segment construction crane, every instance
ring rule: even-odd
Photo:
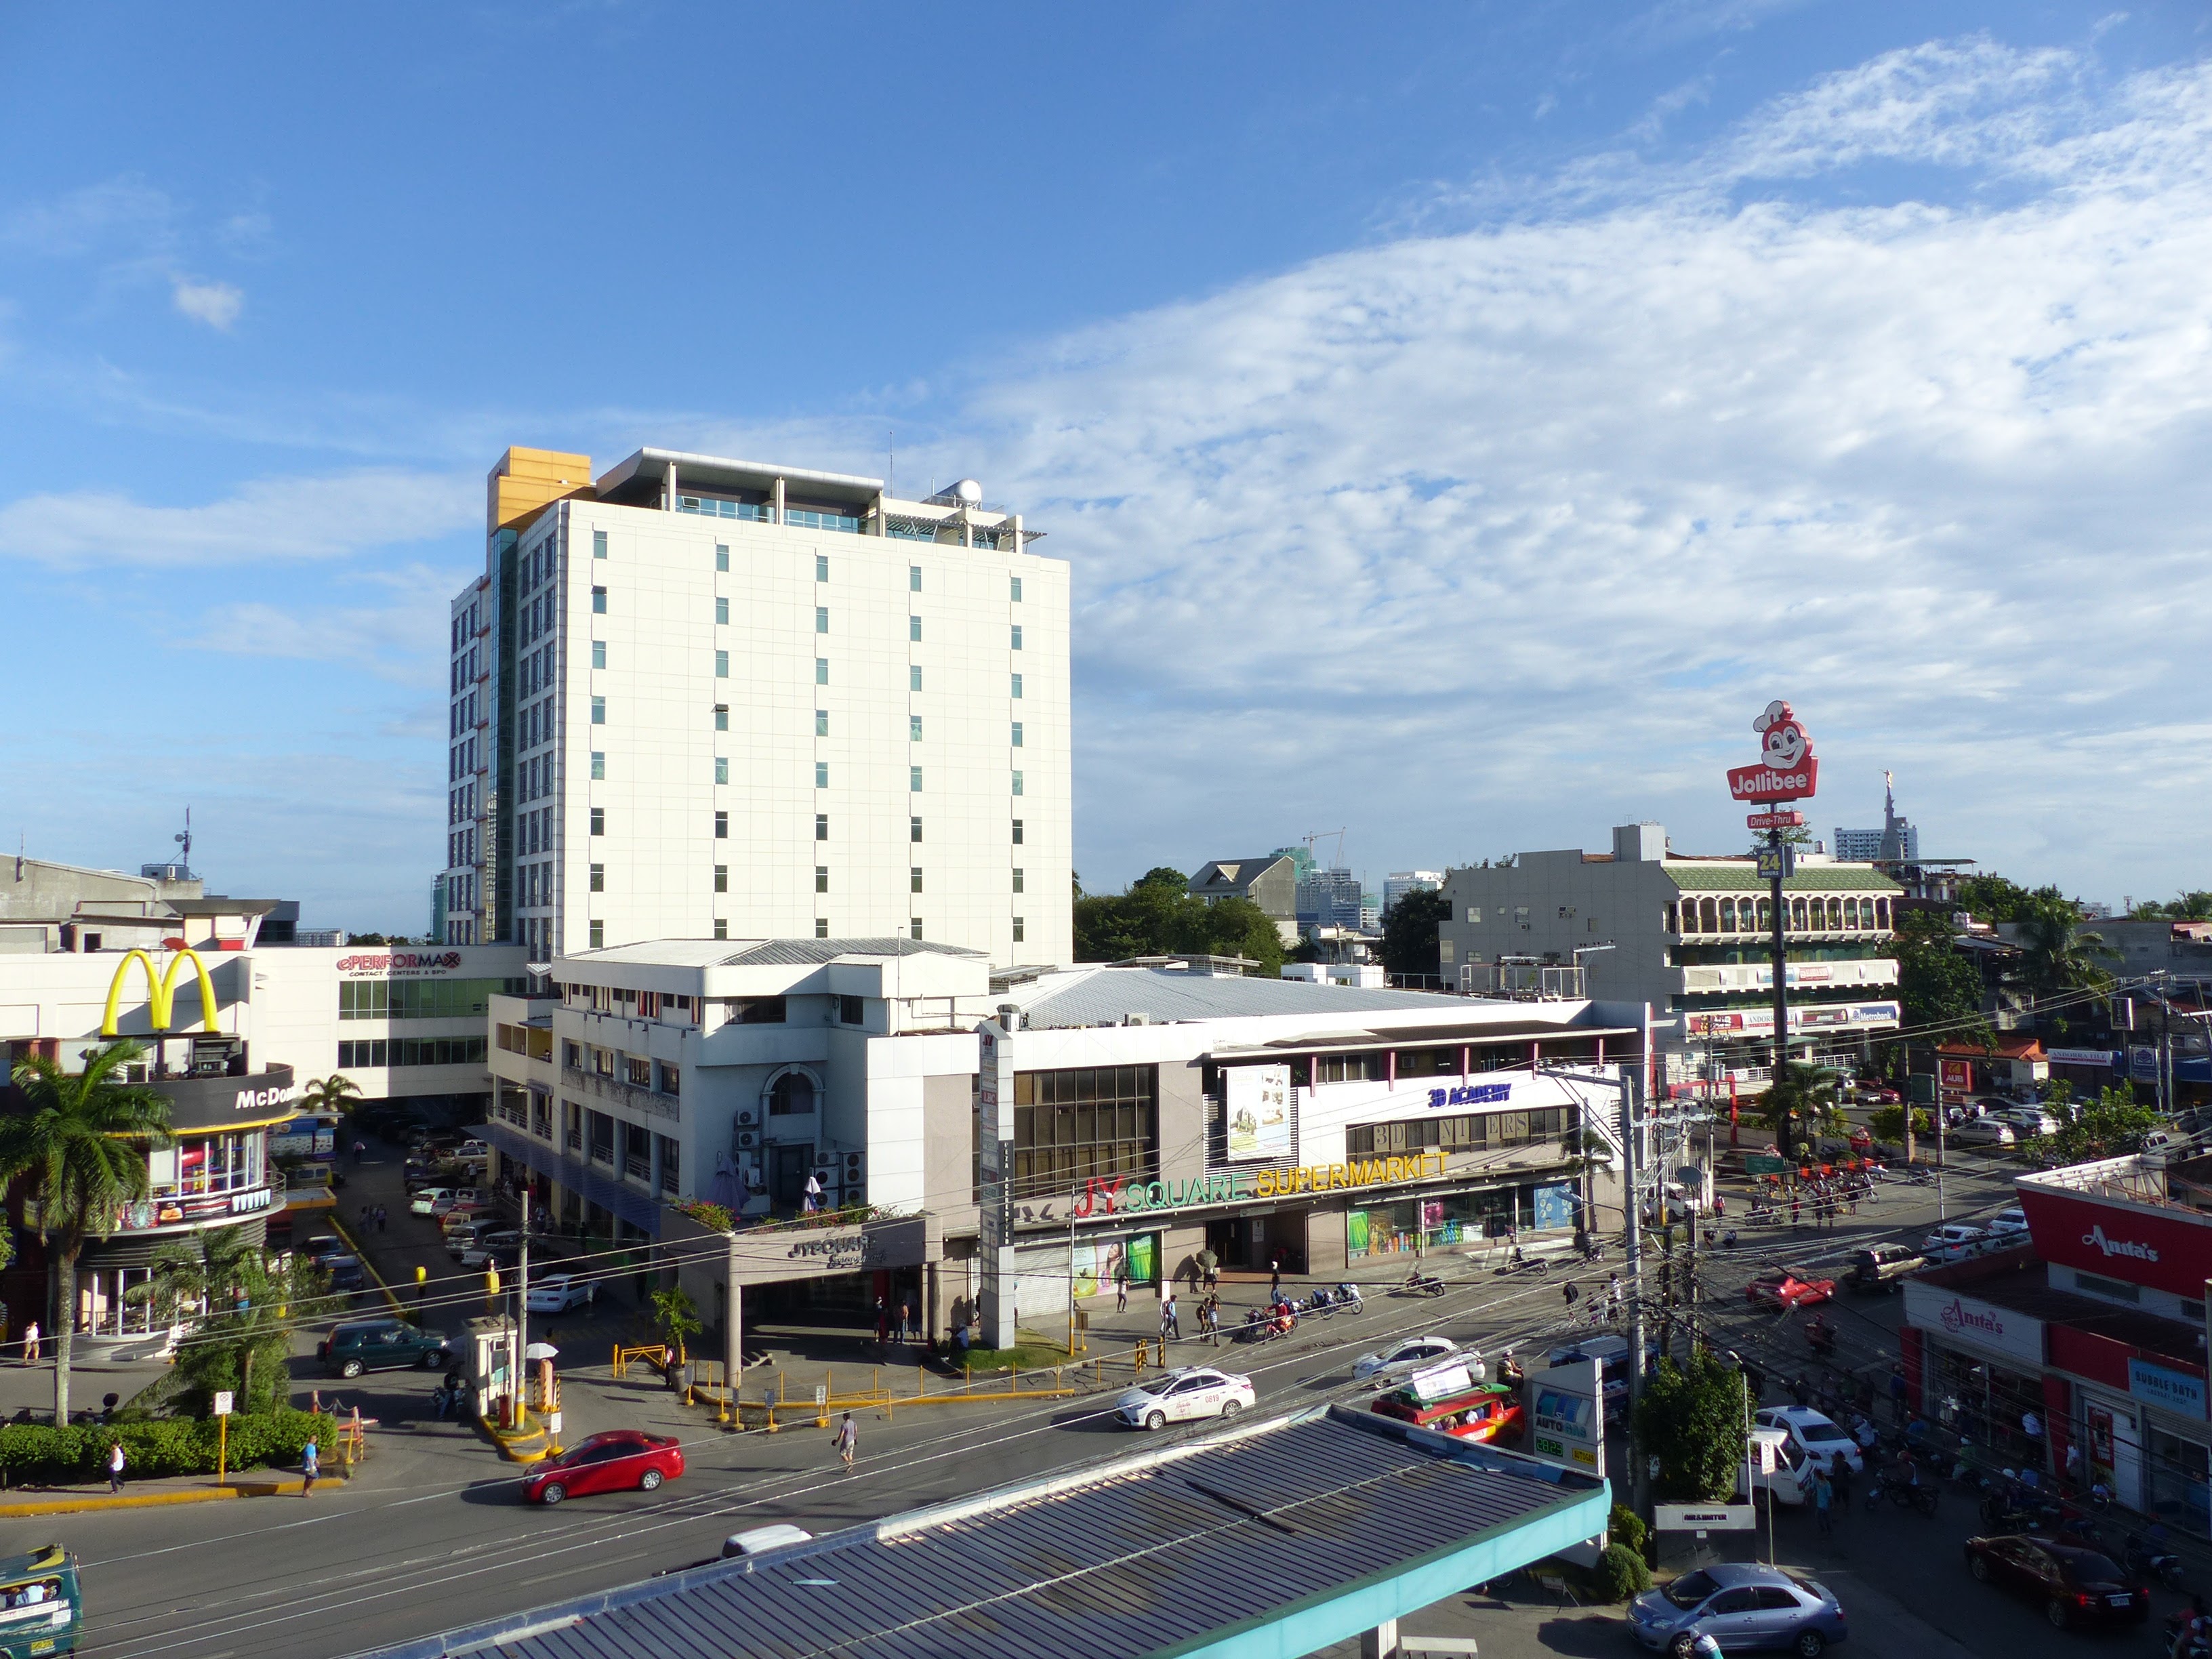
[[[1315,844],[1318,840],[1334,836],[1338,844],[1338,852],[1331,868],[1343,868],[1342,852],[1343,839],[1346,832],[1346,827],[1341,827],[1335,832],[1320,831],[1310,832],[1303,837],[1310,854],[1317,859]]]

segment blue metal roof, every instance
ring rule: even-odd
[[[1308,1653],[1602,1532],[1611,1501],[1603,1480],[1339,1407],[1317,1409],[885,1521],[757,1558],[729,1561],[380,1650],[375,1659],[431,1659],[495,1648],[501,1659],[1278,1659]]]

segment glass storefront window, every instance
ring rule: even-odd
[[[2149,1512],[2168,1526],[2180,1528],[2202,1537],[2212,1532],[2212,1515],[2208,1515],[2208,1449],[2205,1444],[2169,1432],[2154,1424],[2147,1433],[2149,1463],[2148,1500]]]
[[[1347,1258],[1355,1261],[1374,1256],[1412,1253],[1416,1247],[1417,1203],[1412,1200],[1351,1211],[1347,1214]]]

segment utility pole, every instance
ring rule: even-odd
[[[1767,849],[1771,915],[1770,945],[1772,977],[1773,1055],[1769,1091],[1783,1088],[1788,1067],[1788,1001],[1786,972],[1786,931],[1788,920],[1784,881],[1792,865],[1791,849],[1784,841],[1782,828],[1770,829]],[[1795,1158],[1793,1127],[1788,1115],[1778,1115],[1778,1151],[1785,1160]]]
[[[1632,1503],[1636,1514],[1648,1521],[1650,1514],[1647,1458],[1635,1444],[1633,1428],[1643,1395],[1645,1358],[1645,1330],[1640,1275],[1641,1255],[1640,1201],[1637,1162],[1639,1106],[1637,1083],[1642,1070],[1642,1064],[1626,1069],[1620,1085],[1620,1117],[1626,1203],[1624,1251],[1629,1291],[1629,1357],[1628,1372]]]
[[[527,1322],[530,1266],[531,1198],[526,1189],[523,1200],[523,1215],[519,1255],[517,1281],[517,1339],[514,1359],[516,1387],[516,1419],[518,1427],[527,1427],[528,1361],[526,1355],[528,1348]]]

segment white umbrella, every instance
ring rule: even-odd
[[[554,1345],[545,1342],[532,1342],[525,1350],[524,1358],[530,1361],[550,1360],[556,1358],[559,1351]]]

